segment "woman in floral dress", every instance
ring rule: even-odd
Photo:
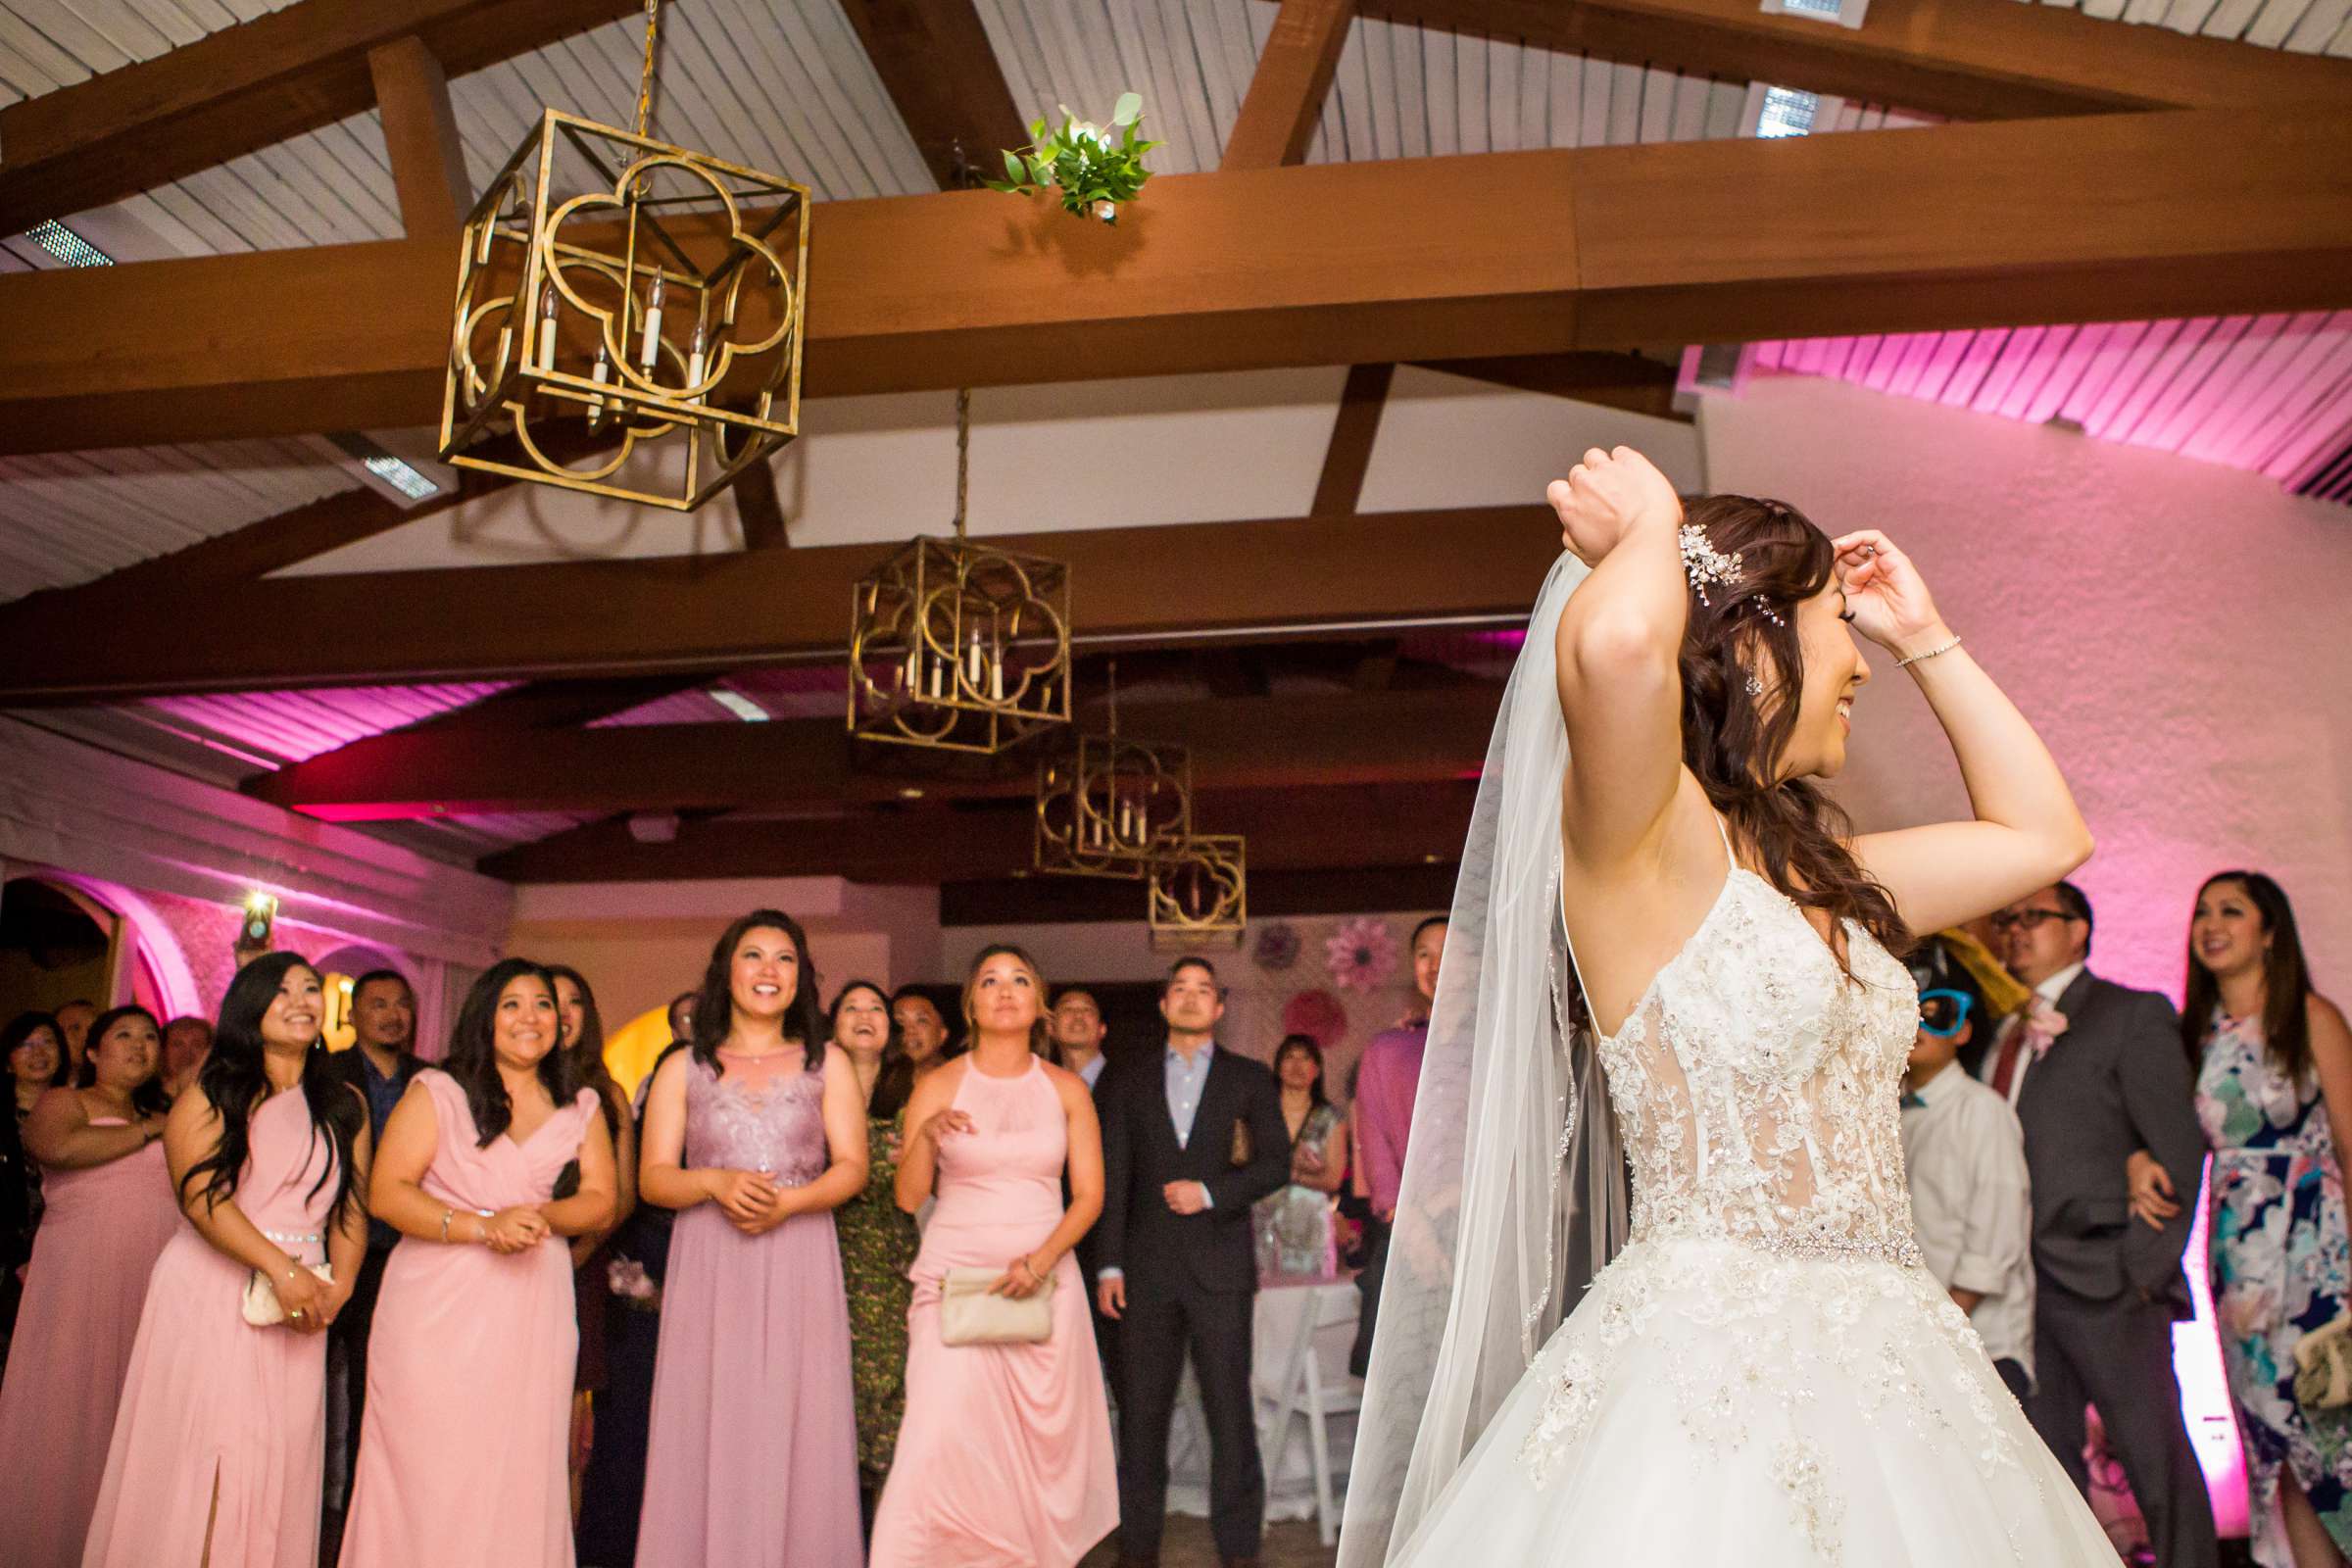
[[[866,1189],[835,1212],[849,1304],[861,1494],[868,1521],[888,1473],[904,1414],[911,1283],[908,1273],[921,1242],[915,1219],[898,1207],[894,1193],[904,1110],[915,1076],[892,1019],[888,997],[871,982],[851,981],[835,996],[832,1011],[832,1040],[850,1055],[867,1103],[869,1163]]]
[[[2352,1407],[2316,1413],[2298,1406],[2294,1395],[2296,1342],[2343,1313],[2352,1288],[2352,1237],[2348,1237],[2341,1175],[2352,1123],[2352,1036],[2339,1009],[2311,991],[2290,904],[2275,882],[2260,873],[2230,870],[2211,878],[2199,892],[2190,936],[2182,1029],[2197,1068],[2197,1108],[2213,1156],[2209,1241],[2211,1286],[2225,1360],[2248,1461],[2256,1559],[2267,1568],[2337,1568],[2352,1548]]]

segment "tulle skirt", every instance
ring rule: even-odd
[[[1635,1243],[1600,1277],[1538,1357],[1422,1525],[1391,1561],[1414,1568],[1582,1568],[1620,1561],[1654,1568],[1976,1568],[2014,1563],[2038,1568],[2114,1568],[2114,1548],[1989,1363],[1966,1317],[1926,1271],[1864,1257],[1794,1258],[1720,1240]]]

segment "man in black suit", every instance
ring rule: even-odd
[[[1980,1069],[1987,1082],[2014,1104],[2023,1128],[2032,1194],[2037,1391],[2027,1406],[2037,1431],[2086,1496],[2085,1404],[2098,1406],[2108,1439],[2147,1523],[2158,1568],[2215,1568],[2216,1530],[2201,1471],[2186,1432],[2173,1361],[2172,1324],[2192,1314],[2181,1263],[2192,1217],[2184,1210],[2159,1231],[2130,1213],[2127,1163],[2135,1151],[2147,1151],[2164,1165],[2176,1192],[2196,1193],[2205,1152],[2175,1009],[2163,996],[2113,985],[2086,970],[2094,920],[2086,896],[2067,882],[2023,899],[1994,917],[2009,969],[2036,994],[2005,1026]]]
[[[329,1071],[362,1094],[368,1105],[371,1140],[379,1142],[390,1114],[424,1062],[413,1053],[416,1004],[409,981],[394,969],[378,969],[360,976],[353,984],[348,1009],[355,1045],[328,1057]],[[330,1371],[343,1420],[329,1427],[328,1497],[339,1495],[346,1506],[364,1411],[368,1348],[374,1309],[386,1262],[399,1235],[388,1223],[370,1218],[367,1248],[350,1298],[330,1329]],[[340,1540],[341,1509],[328,1508],[324,1528],[330,1542]]]
[[[1288,1181],[1289,1140],[1275,1078],[1263,1064],[1217,1049],[1212,1034],[1225,1009],[1212,964],[1188,956],[1172,967],[1159,1004],[1168,1036],[1162,1053],[1133,1053],[1107,1069],[1096,1092],[1104,1153],[1105,1205],[1094,1233],[1100,1310],[1120,1322],[1120,1450],[1121,1562],[1128,1568],[1156,1568],[1163,1525],[1170,1427],[1187,1350],[1191,1353],[1209,1429],[1211,1529],[1225,1568],[1254,1568],[1261,1542],[1265,1484],[1255,1435],[1251,1373],[1252,1316],[1256,1280],[1250,1207]]]

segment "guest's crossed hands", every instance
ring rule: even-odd
[[[1198,1181],[1174,1181],[1163,1186],[1163,1199],[1170,1210],[1180,1215],[1192,1215],[1205,1211],[1209,1206],[1205,1186]]]
[[[271,1279],[270,1284],[286,1313],[283,1325],[297,1333],[308,1334],[323,1331],[331,1321],[327,1285],[307,1267],[289,1260]]]
[[[761,1225],[780,1189],[769,1174],[752,1170],[722,1169],[710,1172],[709,1177],[710,1197],[730,1223],[752,1235],[767,1227]]]
[[[484,1220],[484,1244],[496,1253],[513,1254],[528,1250],[547,1239],[552,1232],[544,1216],[534,1206],[516,1205],[497,1211]]]

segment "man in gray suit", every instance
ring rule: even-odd
[[[2147,1150],[2163,1164],[2177,1192],[2197,1192],[2204,1152],[2175,1009],[2162,995],[2121,988],[2086,971],[2094,921],[2088,901],[2073,883],[2062,883],[2022,900],[1994,917],[2010,970],[2036,992],[2028,1008],[2010,1019],[1981,1066],[1985,1080],[2012,1102],[2023,1125],[2033,1202],[2037,1391],[2028,1409],[2037,1431],[2086,1496],[2084,1405],[2095,1405],[2146,1522],[2159,1568],[2215,1568],[2216,1533],[2202,1475],[2184,1426],[2172,1356],[2172,1324],[2192,1310],[2181,1261],[2191,1223],[2186,1208],[2161,1231],[2133,1219],[2128,1206],[2127,1162],[2134,1151]]]

